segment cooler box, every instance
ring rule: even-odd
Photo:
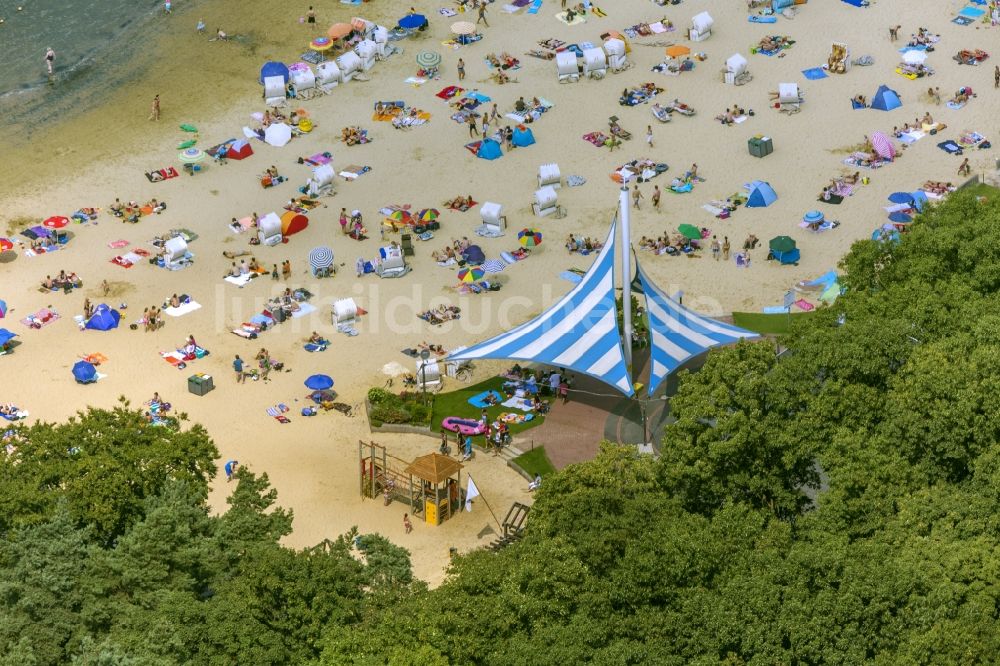
[[[771,137],[753,137],[749,139],[748,144],[749,153],[754,156],[761,158],[765,157],[773,152],[773,143]]]
[[[215,388],[212,376],[203,374],[196,374],[189,377],[188,382],[188,389],[190,393],[200,396],[203,396]]]

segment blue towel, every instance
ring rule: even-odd
[[[816,67],[804,70],[803,69],[802,73],[807,80],[817,80],[827,78],[826,72],[820,67]]]
[[[848,4],[852,5],[856,7],[862,7],[867,6],[867,0],[841,0]]]
[[[959,12],[959,16],[975,19],[981,17],[986,13],[985,10],[977,8],[978,7],[967,6]]]
[[[491,406],[486,401],[487,396],[492,394],[496,400],[496,404],[503,402],[504,398],[498,392],[491,390],[476,395],[468,399],[468,403],[473,406],[479,408],[485,408]]]
[[[582,280],[583,276],[573,272],[569,271],[564,271],[559,274],[560,278],[568,281],[574,284],[579,284]]]
[[[530,7],[527,12],[529,14],[537,14],[542,4],[542,0],[534,0],[533,4]]]
[[[767,306],[762,309],[762,313],[769,314],[784,314],[790,312],[789,308],[782,306]]]
[[[770,24],[778,22],[776,16],[768,16],[750,15],[747,20],[752,23]]]

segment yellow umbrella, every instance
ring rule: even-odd
[[[329,37],[319,37],[312,40],[309,45],[309,48],[318,52],[322,52],[331,49],[334,45],[333,39]]]
[[[451,24],[451,32],[458,35],[471,35],[477,32],[475,25],[470,22],[461,21]]]
[[[354,30],[353,26],[347,23],[335,23],[327,31],[328,36],[334,39],[339,39],[344,37],[349,34]]]
[[[666,48],[666,55],[670,57],[674,58],[690,54],[690,48],[683,45],[673,45]]]

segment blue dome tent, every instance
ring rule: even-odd
[[[502,152],[499,143],[491,139],[484,139],[481,144],[477,152],[477,157],[489,160],[493,160],[502,156]]]
[[[767,182],[758,180],[751,183],[750,188],[750,193],[746,205],[748,207],[767,207],[776,201],[778,197],[775,191]]]
[[[266,77],[281,76],[286,84],[289,82],[289,70],[287,66],[279,62],[269,61],[261,67],[259,81],[262,85]]]
[[[120,320],[120,313],[105,304],[99,304],[92,316],[86,322],[86,328],[92,330],[105,331],[117,328]]]
[[[881,85],[873,97],[870,108],[885,111],[889,111],[901,107],[902,103],[897,93],[885,85]]]
[[[535,143],[535,139],[530,128],[516,127],[512,133],[512,139],[511,141],[514,146],[523,147],[531,145]]]

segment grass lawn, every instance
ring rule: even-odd
[[[452,416],[477,420],[482,410],[469,404],[468,399],[487,390],[495,390],[502,394],[503,378],[495,377],[485,381],[449,392],[436,394],[434,398],[431,428],[436,432],[441,432],[441,423],[444,418]],[[544,420],[544,416],[535,415],[534,419],[525,423],[509,424],[511,434],[517,434],[541,424]],[[500,413],[512,411],[516,413],[522,413],[518,410],[513,410],[499,405],[486,408],[490,420],[496,419]]]
[[[782,313],[778,314],[773,314],[742,312],[732,312],[733,321],[736,326],[755,332],[763,334],[783,334],[788,333],[791,319],[807,316],[811,313],[804,312],[794,313],[790,315]]]
[[[543,478],[556,471],[554,467],[547,457],[544,447],[539,446],[513,459],[513,462],[526,472],[533,477],[536,473],[541,475]]]

